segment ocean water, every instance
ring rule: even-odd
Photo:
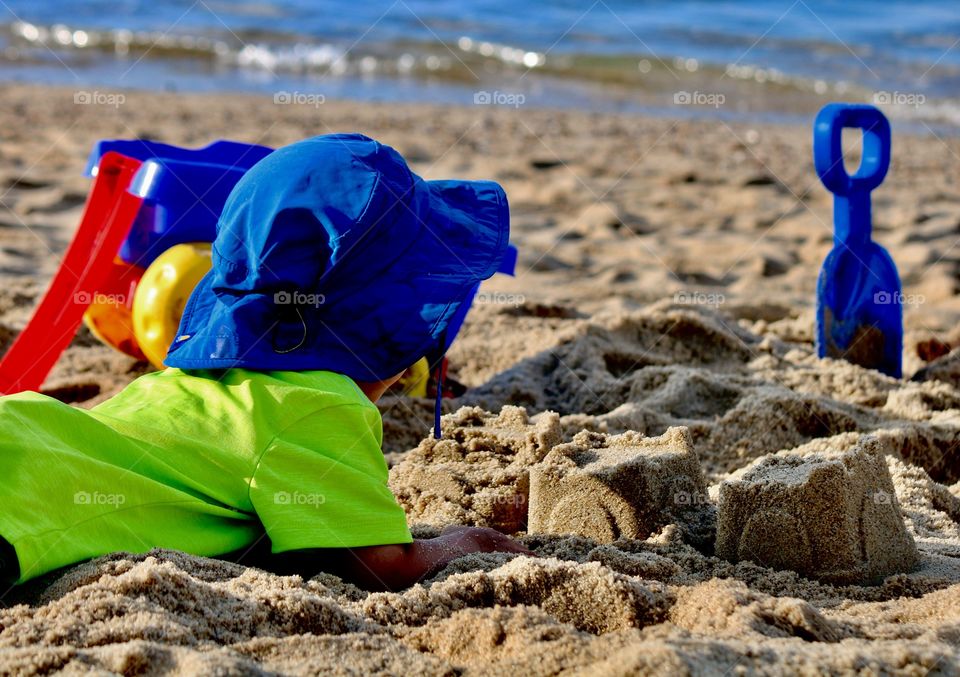
[[[515,107],[551,106],[689,116],[805,120],[828,99],[876,102],[897,122],[932,129],[960,127],[960,5],[955,2],[785,0],[781,2],[682,0],[667,3],[632,0],[514,2],[507,0],[480,0],[464,3],[435,0],[356,1],[334,0],[229,1],[225,0],[4,0],[0,5],[0,79],[68,84],[87,89],[127,87],[177,90],[250,91],[272,94],[278,101],[316,105],[328,98],[434,102]]]

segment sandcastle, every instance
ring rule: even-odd
[[[873,583],[891,574],[911,571],[919,561],[915,542],[905,527],[879,439],[869,436],[858,436],[852,441],[819,440],[790,451],[764,457],[738,472],[720,486],[719,496],[716,555],[732,561],[748,560],[772,568],[793,570],[808,577],[839,584]]]
[[[633,431],[614,436],[588,432],[578,433],[571,443],[557,446],[530,473],[530,493],[528,527],[529,533],[576,534],[607,543],[620,538],[644,539],[669,524],[677,524],[688,542],[706,549],[711,547],[714,509],[709,500],[703,474],[686,428],[673,427],[660,437],[646,437]]]
[[[546,411],[532,418],[521,407],[505,406],[499,414],[492,414],[476,407],[465,407],[442,419],[443,440],[425,439],[390,472],[390,486],[398,500],[414,523],[428,525],[466,524],[492,527],[509,534],[523,530],[527,521],[528,470],[561,442],[559,415]]]

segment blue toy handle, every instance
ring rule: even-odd
[[[835,244],[854,245],[869,242],[871,235],[871,215],[870,192],[882,183],[888,170],[891,152],[891,132],[888,120],[877,108],[864,104],[830,103],[817,114],[814,125],[814,161],[816,170],[822,182],[835,195],[834,208]],[[852,177],[847,173],[843,163],[842,128],[857,128],[863,131],[862,159],[857,171]]]
[[[143,161],[151,160],[162,161],[172,160],[188,163],[206,163],[248,168],[273,151],[270,147],[225,140],[219,140],[201,148],[184,148],[154,141],[134,139],[105,139],[97,142],[90,153],[84,174],[91,177],[95,175],[101,156],[110,150]]]

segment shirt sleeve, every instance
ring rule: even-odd
[[[337,548],[408,543],[412,541],[404,512],[388,487],[388,469],[381,450],[382,424],[376,407],[350,403],[331,407],[313,413],[290,426],[275,437],[265,450],[251,478],[250,500],[272,543],[273,552],[315,548]]]

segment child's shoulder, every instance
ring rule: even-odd
[[[148,407],[158,414],[162,411],[174,411],[184,419],[215,417],[222,419],[243,419],[253,412],[273,426],[283,426],[305,417],[328,409],[350,405],[366,417],[379,418],[379,411],[350,378],[342,374],[326,371],[259,371],[236,368],[221,370],[191,370],[169,369],[141,377],[129,385],[120,394],[95,408],[105,413],[130,409],[141,411]]]
[[[203,391],[240,391],[263,395],[276,399],[303,398],[314,400],[319,399],[331,406],[347,404],[375,407],[352,379],[346,375],[330,371],[315,370],[311,371],[262,371],[239,368],[217,370],[192,370],[168,369],[155,375],[156,378],[173,379],[176,383],[175,387]]]

